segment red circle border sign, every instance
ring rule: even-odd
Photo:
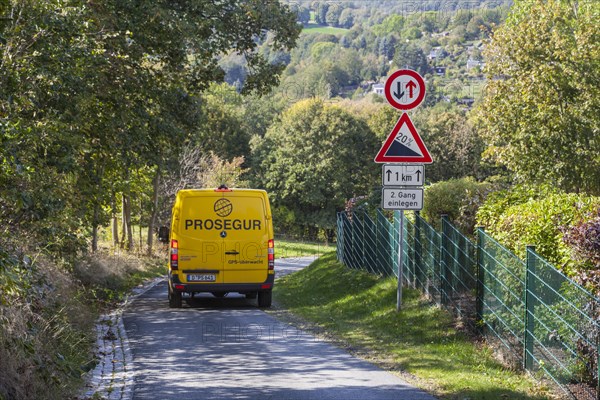
[[[415,108],[420,105],[424,98],[425,97],[426,87],[425,83],[421,75],[417,72],[413,70],[405,69],[400,70],[396,71],[387,79],[384,90],[386,98],[389,104],[393,107],[397,109],[405,111]],[[396,101],[392,95],[392,89],[391,87],[396,78],[397,78],[403,75],[407,75],[416,80],[417,84],[419,88],[419,93],[417,97],[412,103],[402,104]]]

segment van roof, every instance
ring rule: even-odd
[[[185,189],[178,191],[178,195],[186,195],[186,196],[198,194],[209,193],[226,193],[231,192],[252,193],[262,193],[266,194],[266,191],[261,189],[234,188],[229,188],[225,190],[216,188],[198,188],[196,189]]]

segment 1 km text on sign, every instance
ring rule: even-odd
[[[416,164],[412,165],[384,164],[382,170],[382,182],[383,186],[423,186],[424,182],[424,166]]]

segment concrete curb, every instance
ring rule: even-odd
[[[86,391],[82,397],[84,399],[131,400],[133,396],[135,373],[133,358],[122,317],[124,309],[135,299],[154,287],[166,278],[161,277],[153,280],[140,287],[133,289],[120,306],[111,312],[100,316],[96,325],[97,338],[96,343],[96,353],[98,357],[98,363],[95,369],[90,372],[87,380]]]

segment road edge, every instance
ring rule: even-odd
[[[135,299],[165,280],[165,277],[158,277],[133,289],[116,309],[99,317],[96,326],[96,354],[99,359],[95,369],[90,372],[86,380],[87,382],[85,392],[81,398],[85,399],[97,399],[99,395],[101,399],[112,400],[131,400],[133,396],[133,391],[135,376],[133,357],[122,317],[124,309]]]

